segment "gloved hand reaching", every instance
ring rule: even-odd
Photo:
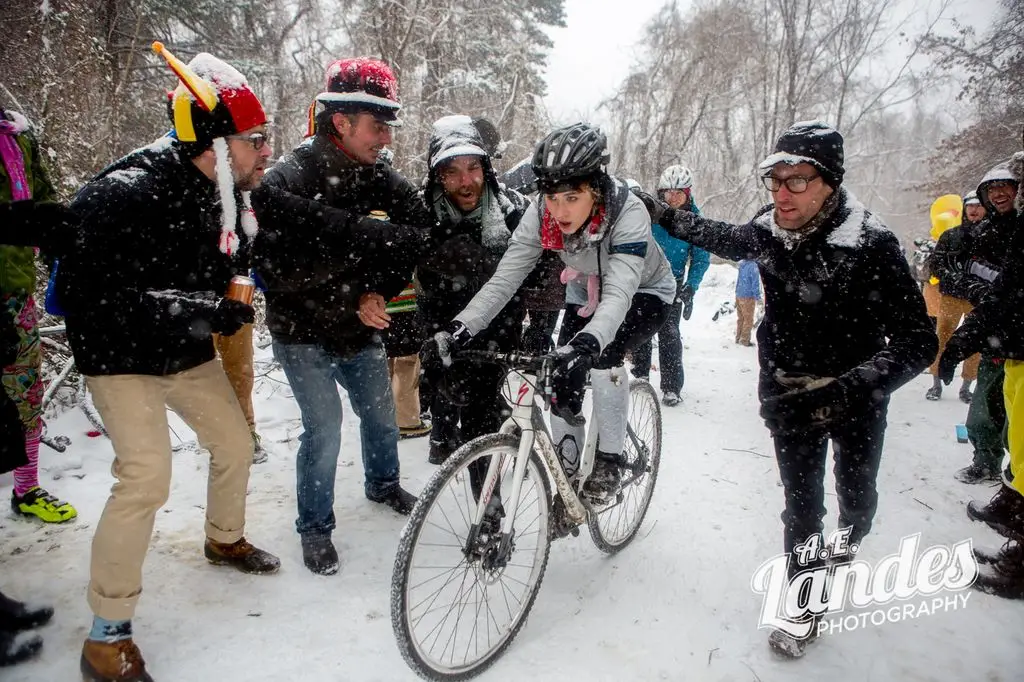
[[[231,299],[220,298],[212,291],[188,292],[177,290],[166,290],[162,291],[147,291],[145,297],[152,309],[157,324],[165,326],[168,332],[174,334],[186,334],[197,337],[208,336],[211,332],[229,336],[235,333],[245,324],[253,322],[255,315],[253,306]]]
[[[683,320],[689,320],[693,311],[693,301],[695,293],[694,289],[688,284],[686,284],[680,289],[679,296],[683,304],[682,314]]]
[[[210,321],[212,332],[226,336],[231,336],[240,330],[242,326],[254,322],[255,312],[251,305],[233,299],[222,298],[214,311]]]
[[[643,202],[649,213],[652,224],[662,224],[662,220],[673,211],[667,203],[643,191],[634,188],[631,191]]]
[[[445,386],[444,375],[447,369],[451,367],[454,355],[471,340],[472,336],[464,324],[457,320],[453,320],[442,330],[437,332],[423,344],[419,353],[422,378],[427,384],[437,387]]]
[[[765,399],[760,407],[760,414],[773,435],[793,435],[817,428],[826,428],[836,420],[846,415],[851,406],[851,396],[843,381],[829,377],[818,377],[788,374],[778,369],[775,379],[788,388],[788,392]]]
[[[962,362],[972,355],[973,351],[966,347],[963,338],[954,333],[947,342],[938,363],[938,378],[946,385],[951,384],[954,378],[956,367]]]

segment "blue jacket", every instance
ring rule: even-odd
[[[687,242],[671,237],[661,225],[654,223],[652,229],[655,239],[664,252],[670,264],[674,276],[678,279],[683,276],[686,266],[687,260],[691,260],[688,272],[686,282],[696,293],[710,264],[710,255],[708,251],[694,246]],[[694,206],[693,212],[701,216],[700,209]]]
[[[739,264],[739,270],[736,288],[736,298],[749,298],[760,299],[761,295],[760,280],[758,267],[756,262],[752,260],[742,260]]]

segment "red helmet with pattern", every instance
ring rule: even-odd
[[[318,94],[310,113],[311,123],[316,116],[317,110],[341,113],[355,113],[366,112],[391,125],[400,125],[397,115],[401,107],[397,80],[390,66],[381,60],[364,57],[338,59],[327,66],[325,91]]]

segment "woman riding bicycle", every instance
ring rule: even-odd
[[[562,280],[569,280],[554,373],[555,409],[552,416],[552,434],[568,476],[577,473],[585,433],[581,415],[587,372],[594,368],[591,378],[599,431],[598,449],[594,469],[584,485],[584,492],[601,499],[615,492],[621,479],[619,462],[625,439],[630,390],[623,365],[626,354],[651,338],[664,322],[676,294],[676,284],[669,263],[652,236],[649,212],[623,181],[609,175],[606,170],[609,159],[606,138],[597,128],[580,123],[551,132],[536,148],[532,165],[542,197],[527,209],[493,275],[461,313],[434,340],[439,349],[456,350],[485,329],[516,292],[546,250],[557,252],[566,267]]]

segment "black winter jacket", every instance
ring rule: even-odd
[[[939,279],[939,290],[942,295],[968,300],[970,292],[970,283],[967,278],[966,267],[968,259],[969,235],[978,225],[965,225],[947,229],[940,237],[927,263],[929,274]]]
[[[274,338],[283,343],[314,343],[343,358],[357,353],[380,336],[357,318],[359,299],[365,293],[376,292],[389,301],[409,283],[416,262],[426,249],[433,220],[414,187],[388,164],[361,165],[344,154],[326,134],[318,134],[299,145],[270,169],[252,198],[260,230],[254,242],[254,266],[267,287],[267,323]],[[390,221],[380,221],[366,217],[373,210],[385,211]]]
[[[234,258],[219,252],[221,215],[217,184],[200,172],[173,141],[166,137],[115,162],[81,189],[70,206],[80,221],[76,244],[60,263],[55,284],[61,305],[66,311],[67,333],[79,368],[85,375],[165,375],[185,371],[215,358],[209,320],[218,299],[223,296],[233,274],[248,271],[245,234],[238,229],[242,247]],[[199,294],[206,300],[189,302],[176,293]]]
[[[984,297],[953,335],[964,343],[967,357],[974,352],[981,352],[991,357],[1024,360],[1024,214],[1015,216],[1016,226],[1003,261],[1003,269]]]
[[[790,248],[781,229],[774,226],[772,206],[765,207],[749,224],[733,225],[700,218],[683,218],[678,212],[669,232],[675,236],[730,260],[756,260],[764,284],[766,311],[757,333],[761,370],[760,393],[762,400],[783,390],[773,378],[775,370],[837,378],[862,398],[865,411],[920,373],[935,357],[939,342],[926,313],[923,297],[910,272],[897,238],[842,187],[838,207],[818,230]]]
[[[486,245],[480,220],[442,221],[435,230],[435,246],[417,265],[417,302],[420,322],[428,336],[448,325],[492,276],[508,245],[508,239],[518,224],[528,205],[525,199],[518,193],[499,186],[488,164],[486,171],[488,187],[497,199],[508,234],[502,239]],[[486,331],[474,340],[479,344],[494,340],[502,350],[511,350],[517,347],[522,328],[524,310],[521,297],[515,296]],[[427,181],[425,188],[426,197],[433,194],[434,183]]]
[[[963,252],[961,256],[963,298],[975,305],[980,304],[988,295],[995,279],[1002,270],[1010,242],[1016,227],[1016,215],[1012,212],[1005,214],[998,214],[993,207],[989,215],[964,236]]]

